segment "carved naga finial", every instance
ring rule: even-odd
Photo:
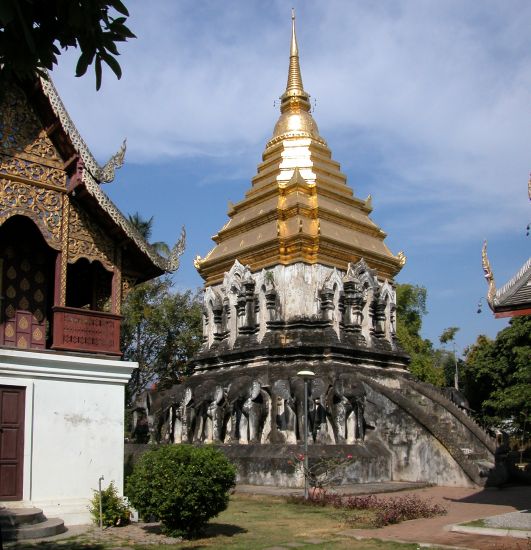
[[[167,264],[166,271],[173,272],[177,270],[179,266],[180,260],[180,256],[184,253],[186,242],[186,231],[184,225],[182,228],[180,237],[172,249],[167,259]]]
[[[199,269],[203,260],[202,259],[200,255],[196,255],[196,256],[193,261],[193,264],[196,269]]]
[[[494,277],[487,254],[487,241],[485,240],[483,244],[482,251],[482,265],[488,285],[487,300],[488,303],[492,310],[494,304],[494,300],[496,293],[496,287]]]
[[[404,267],[405,263],[406,265],[407,258],[403,251],[399,251],[396,257],[399,262],[400,267]]]
[[[121,168],[123,165],[125,156],[126,148],[126,140],[125,138],[118,152],[113,155],[107,162],[103,167],[98,167],[94,175],[95,179],[102,183],[108,183],[112,182],[115,176],[115,170]]]

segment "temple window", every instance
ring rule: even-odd
[[[67,270],[67,279],[66,306],[81,309],[85,309],[96,311],[111,312],[112,280],[112,273],[106,270],[99,261],[89,262],[86,258],[81,258],[73,264],[69,264]]]

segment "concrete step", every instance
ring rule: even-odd
[[[63,520],[56,518],[49,518],[42,522],[35,524],[21,526],[17,528],[2,528],[2,534],[5,541],[15,541],[37,539],[53,536],[62,533],[66,531]]]
[[[51,518],[47,519],[39,508],[20,508],[10,509],[4,508],[0,510],[0,526],[2,533],[2,537],[4,541],[17,541],[43,538],[60,534],[66,531],[63,520],[56,518]]]
[[[16,526],[39,523],[45,521],[45,517],[41,509],[37,508],[19,508],[9,509],[5,508],[0,510],[0,525],[2,529]]]

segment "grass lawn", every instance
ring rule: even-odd
[[[85,535],[69,540],[33,544],[25,543],[15,547],[21,549],[102,550],[124,547],[140,550],[206,549],[258,550],[274,547],[284,546],[289,543],[301,543],[297,548],[306,549],[362,549],[370,550],[417,549],[416,544],[403,544],[373,540],[358,541],[340,534],[343,529],[369,526],[371,512],[363,511],[344,512],[330,508],[321,508],[287,503],[284,499],[264,496],[233,495],[231,499],[228,509],[210,522],[204,535],[200,538],[172,545],[143,544],[139,542],[132,544],[131,538],[127,533],[127,528],[110,530],[103,538],[97,540]],[[106,535],[112,535],[112,539]]]

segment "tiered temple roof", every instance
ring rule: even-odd
[[[231,206],[228,215],[230,219],[213,239],[217,245],[203,259],[196,257],[195,265],[208,286],[219,282],[237,259],[254,272],[263,268],[300,262],[330,266],[345,270],[349,262],[357,262],[363,257],[382,279],[394,277],[406,261],[403,254],[393,255],[384,242],[386,235],[369,217],[372,208],[370,196],[364,200],[355,197],[324,139],[320,135],[317,125],[311,113],[310,95],[304,90],[301,74],[294,16],[292,16],[292,32],[287,87],[280,99],[280,116],[275,126],[272,137],[267,144],[257,173],[252,180],[252,186],[242,201]]]

